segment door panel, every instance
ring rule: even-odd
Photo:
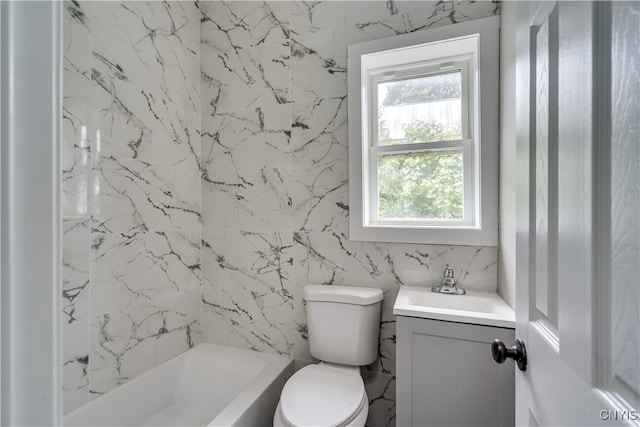
[[[557,16],[557,6],[551,12],[534,31],[533,40],[535,47],[535,135],[536,157],[535,161],[536,169],[536,248],[535,253],[536,265],[535,278],[536,282],[535,293],[536,317],[547,322],[552,329],[557,329],[557,280],[555,260],[556,254],[557,218],[557,78],[558,31]]]
[[[558,62],[559,88],[558,100],[559,130],[559,160],[558,183],[559,202],[558,221],[558,280],[562,285],[559,290],[559,326],[560,354],[566,363],[590,383],[593,351],[593,298],[594,272],[592,268],[593,235],[592,224],[593,185],[592,181],[593,139],[592,119],[594,115],[592,86],[593,14],[594,4],[582,2],[569,3],[559,2],[559,58]]]
[[[527,343],[529,370],[517,373],[516,416],[518,425],[639,425],[640,344],[640,197],[639,68],[638,54],[640,19],[640,2],[528,2],[518,4],[517,115],[518,204],[517,241],[517,337]]]
[[[610,388],[619,392],[629,401],[640,401],[640,344],[638,339],[640,332],[640,289],[638,283],[640,260],[640,149],[640,65],[640,30],[637,25],[640,8],[637,2],[619,2],[612,5],[611,17],[616,24],[612,29],[612,84],[611,107],[612,111],[611,148],[612,167],[611,184],[611,214],[612,218],[611,241],[611,323],[606,335],[611,337],[611,345],[604,348],[610,352],[611,368],[605,381]]]

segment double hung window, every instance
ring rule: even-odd
[[[497,90],[497,44],[493,55],[487,45],[491,38],[497,43],[497,19],[490,18],[448,27],[349,46],[350,206],[350,238],[356,240],[425,243],[492,245],[497,244]],[[495,60],[494,68],[485,66],[490,60]],[[441,38],[442,33],[449,33],[452,37]]]

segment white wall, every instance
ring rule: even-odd
[[[512,308],[515,308],[515,277],[516,255],[516,171],[515,86],[515,58],[516,20],[517,2],[501,2],[500,62],[500,179],[499,188],[500,196],[499,218],[498,283],[498,292]]]

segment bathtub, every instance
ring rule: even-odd
[[[95,400],[64,416],[63,422],[65,426],[264,426],[271,426],[274,414],[283,386],[293,370],[292,360],[284,357],[210,344],[199,344],[188,351],[154,368]]]

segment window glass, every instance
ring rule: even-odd
[[[457,70],[452,72],[379,82],[377,86],[378,110],[378,145],[386,145],[453,140],[462,139],[462,73]]]
[[[435,219],[463,219],[463,153],[461,148],[448,150],[384,155],[378,155],[378,219],[410,219],[414,220]]]

